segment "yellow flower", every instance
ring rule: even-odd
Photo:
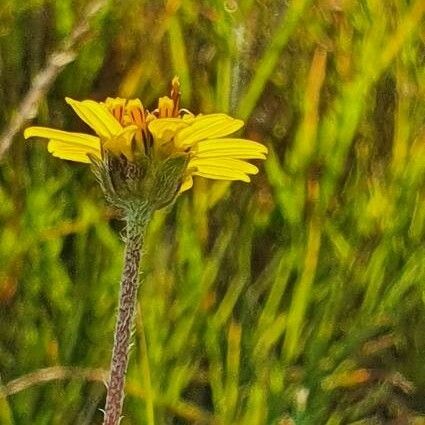
[[[249,175],[258,173],[258,168],[245,160],[250,159],[264,159],[268,149],[263,145],[247,139],[227,137],[240,129],[244,122],[221,113],[194,116],[190,111],[180,108],[180,96],[178,79],[174,78],[172,84],[171,97],[161,97],[158,102],[158,107],[150,113],[138,99],[129,100],[118,98],[109,98],[104,102],[97,102],[90,100],[77,101],[66,97],[67,102],[84,122],[94,130],[96,136],[83,133],[68,132],[44,127],[28,127],[24,133],[24,138],[39,137],[49,139],[48,151],[57,157],[68,160],[89,163],[96,159],[103,160],[105,153],[118,157],[124,157],[130,163],[136,163],[144,157],[159,161],[177,155],[188,155],[186,168],[181,180],[180,192],[189,189],[193,183],[192,176],[200,176],[212,179],[250,181]]]

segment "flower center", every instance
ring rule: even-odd
[[[170,97],[166,96],[159,98],[157,108],[151,112],[144,107],[139,99],[106,98],[105,105],[117,121],[125,128],[131,126],[137,129],[131,133],[132,140],[127,140],[125,144],[129,146],[126,152],[122,151],[128,158],[133,159],[137,152],[147,154],[153,152],[161,157],[168,156],[175,150],[172,141],[177,131],[186,127],[193,116],[191,112],[185,109],[179,109],[180,103],[180,86],[177,76],[172,81],[172,86]],[[155,121],[154,126],[149,125]]]

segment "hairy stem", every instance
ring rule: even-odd
[[[151,214],[146,205],[138,205],[137,208],[127,211],[126,244],[124,262],[124,267],[121,280],[119,300],[119,305],[115,330],[113,351],[112,356],[109,379],[107,387],[107,393],[103,425],[118,425],[120,420],[124,398],[124,392],[125,378],[128,365],[130,344],[137,300],[137,291],[139,284],[139,270],[145,233]]]

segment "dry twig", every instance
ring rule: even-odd
[[[55,380],[76,379],[80,379],[90,381],[96,381],[105,382],[108,375],[107,371],[100,369],[90,369],[74,367],[55,366],[53,367],[44,368],[20,377],[7,383],[3,386],[0,386],[0,399],[12,395],[39,384]]]
[[[63,69],[77,57],[77,53],[76,48],[82,47],[80,43],[90,30],[90,20],[107,4],[107,0],[95,0],[88,5],[82,20],[78,22],[68,37],[63,42],[62,47],[53,52],[49,57],[46,65],[33,79],[31,87],[24,97],[10,121],[0,136],[0,161],[5,156],[16,134],[21,131],[25,124],[36,116],[40,101],[47,93],[49,89]]]

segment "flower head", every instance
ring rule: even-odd
[[[194,116],[190,111],[180,108],[180,89],[178,78],[173,78],[171,95],[159,98],[157,108],[150,112],[144,107],[139,99],[107,98],[104,103],[91,100],[77,101],[66,97],[67,102],[84,122],[93,129],[96,135],[63,131],[44,127],[30,127],[25,130],[24,137],[41,137],[49,140],[48,149],[54,156],[68,160],[92,164],[96,175],[109,199],[116,204],[123,204],[125,200],[149,194],[159,208],[170,201],[177,193],[189,189],[193,183],[192,176],[199,176],[220,180],[238,180],[250,182],[249,175],[258,173],[258,168],[245,160],[250,159],[264,159],[268,149],[263,145],[247,139],[227,137],[240,129],[244,122],[221,113]],[[158,195],[160,191],[168,193],[158,201]],[[160,189],[161,184],[169,187]]]

